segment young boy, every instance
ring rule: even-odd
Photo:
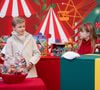
[[[37,77],[37,74],[35,66],[39,60],[41,55],[39,49],[37,47],[35,40],[34,40],[32,35],[27,32],[25,28],[25,19],[21,17],[15,17],[14,19],[13,17],[12,26],[13,28],[12,35],[7,41],[5,49],[5,58],[6,62],[5,60],[4,63],[7,62],[12,63],[14,60],[14,63],[17,59],[16,58],[16,53],[20,52],[21,53],[23,58],[25,58],[26,63],[26,67],[25,70],[26,68],[29,72],[28,71],[28,76],[27,76],[28,78]],[[13,58],[11,59],[8,58]],[[10,70],[10,67],[9,68]]]

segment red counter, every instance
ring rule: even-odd
[[[44,83],[43,82],[40,78],[34,78],[30,79],[26,79],[24,82],[16,84],[6,84],[2,81],[0,81],[0,90],[47,90]]]
[[[60,90],[60,57],[48,56],[44,57],[42,57],[37,65],[37,69],[39,77],[42,78],[42,79],[44,82],[47,88],[47,90]]]

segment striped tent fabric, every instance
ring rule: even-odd
[[[2,0],[0,4],[0,17],[3,18],[6,16],[13,16],[11,17],[24,16],[29,17],[35,13],[35,12],[28,0]]]
[[[52,43],[56,43],[56,41],[59,41],[59,43],[63,43],[68,41],[68,38],[70,38],[70,35],[68,31],[59,20],[56,15],[53,9],[54,8],[50,8],[47,14],[47,15],[44,20],[39,27],[36,33],[36,34],[41,33],[46,36],[50,35],[52,37],[48,38],[47,36],[48,42],[48,44],[51,45]]]

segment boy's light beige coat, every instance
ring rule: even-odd
[[[19,37],[16,32],[13,32],[11,37],[7,40],[7,42],[5,50],[5,55],[8,56],[14,57],[17,50],[18,51],[22,52],[22,53],[26,60],[27,64],[30,62],[34,63],[33,64],[33,67],[29,72],[27,77],[29,78],[33,77],[37,77],[37,71],[36,73],[35,63],[36,65],[39,60],[41,55],[40,56],[40,52],[37,47],[35,40],[34,40],[32,35],[26,32],[25,31],[25,35],[23,37]]]

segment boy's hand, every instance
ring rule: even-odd
[[[16,72],[20,73],[23,73],[24,72],[26,68],[18,68],[20,69]]]
[[[30,62],[28,66],[27,65],[27,70],[30,71],[30,70],[33,66],[34,65]]]
[[[8,73],[13,74],[17,72],[16,68],[12,67],[11,66],[8,70]]]

